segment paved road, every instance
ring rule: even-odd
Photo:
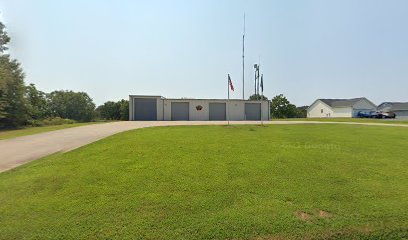
[[[193,125],[225,125],[226,121],[162,121],[140,122],[133,121],[131,122],[118,122],[89,125],[43,133],[4,140],[0,140],[0,172],[8,170],[33,160],[58,152],[66,152],[106,137],[117,133],[133,129],[158,126]],[[350,124],[365,125],[388,126],[393,126],[408,127],[408,124],[392,124],[370,123],[334,122],[294,121],[271,121],[263,123],[268,124]],[[259,122],[247,121],[231,121],[231,124],[259,124]]]

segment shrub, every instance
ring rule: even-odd
[[[29,125],[34,126],[50,126],[54,125],[71,124],[76,123],[76,121],[71,119],[66,119],[58,117],[54,117],[56,118],[49,118],[41,120],[33,120],[29,121]]]

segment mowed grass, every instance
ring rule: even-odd
[[[399,239],[408,237],[408,128],[349,125],[270,125],[265,127],[257,126],[199,126],[161,127],[140,129],[119,134],[67,153],[53,155],[0,174],[0,239],[291,239],[326,238],[341,239]]]
[[[270,119],[273,121],[309,121],[330,122],[347,122],[366,123],[376,123],[397,124],[408,124],[408,119],[381,119],[361,118],[290,118],[288,119]]]
[[[65,124],[48,126],[36,127],[29,127],[20,129],[4,130],[0,130],[0,140],[8,139],[13,138],[41,133],[52,131],[69,128],[87,125],[101,123],[105,123],[103,122],[88,122],[86,123],[79,123]]]

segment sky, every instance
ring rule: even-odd
[[[86,91],[98,105],[109,100],[127,99],[129,95],[159,95],[170,98],[186,97],[193,98],[227,98],[227,74],[231,75],[235,89],[230,98],[242,98],[242,50],[243,14],[246,14],[245,98],[254,93],[254,64],[260,62],[261,72],[264,76],[264,94],[269,98],[282,93],[295,105],[310,105],[316,98],[341,98],[366,97],[377,104],[386,101],[408,101],[408,0],[269,0],[262,1],[224,0],[144,1],[122,0],[117,1],[97,0],[0,0],[0,19],[6,26],[11,37],[10,54],[21,63],[26,75],[26,83],[34,83],[41,91],[65,90]]]

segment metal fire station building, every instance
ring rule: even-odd
[[[262,120],[266,121],[270,119],[270,100],[254,101],[250,100],[226,99],[171,99],[160,96],[138,95],[129,95],[129,120],[132,121],[211,121],[224,121],[228,120],[233,121],[237,121],[252,120],[257,121]]]

